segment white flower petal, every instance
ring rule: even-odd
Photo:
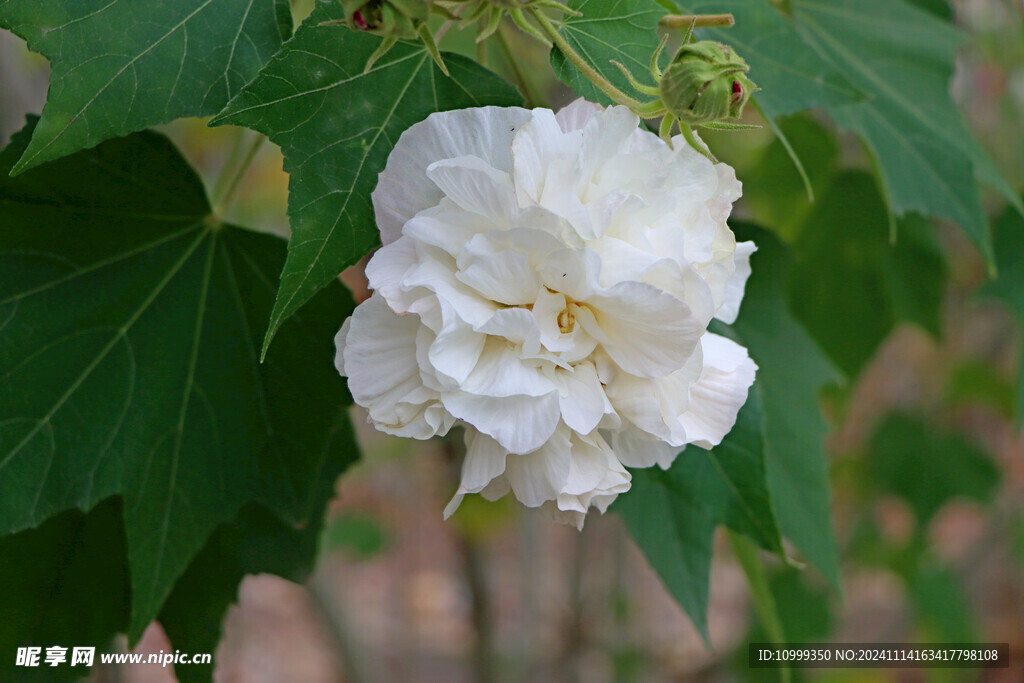
[[[498,225],[506,226],[518,210],[511,178],[507,172],[497,170],[478,157],[474,156],[461,156],[455,158],[440,160],[429,165],[426,170],[427,175],[449,199],[466,211],[486,217]]]
[[[418,263],[418,253],[415,241],[411,238],[403,237],[376,250],[366,267],[366,274],[369,286],[383,297],[396,313],[404,313],[409,311],[414,302],[423,296],[424,292],[413,292],[403,286],[403,277]]]
[[[606,413],[611,413],[613,410],[598,379],[595,366],[589,362],[575,364],[571,371],[558,371],[555,376],[559,386],[559,403],[562,417],[568,427],[581,434],[588,434],[596,428]]]
[[[372,197],[378,227],[385,245],[399,238],[404,224],[420,211],[437,205],[443,194],[426,175],[426,168],[436,161],[471,155],[476,156],[497,170],[512,171],[511,144],[516,131],[533,117],[529,110],[517,108],[482,107],[435,113],[404,131],[389,156]]]
[[[538,269],[543,284],[553,291],[562,293],[577,301],[585,301],[592,297],[598,286],[601,268],[601,260],[599,255],[591,249],[563,249],[551,253]]]
[[[350,316],[344,321],[342,326],[336,334],[334,340],[336,349],[335,362],[335,366],[341,376],[347,377],[347,373],[345,369],[344,360],[344,350],[347,336],[351,325],[352,317]]]
[[[445,519],[449,518],[459,506],[465,494],[481,492],[495,479],[504,473],[507,453],[495,440],[468,426],[465,435],[466,453],[462,464],[460,485],[456,493],[445,509],[443,515]]]
[[[434,293],[438,298],[450,304],[455,313],[470,325],[477,326],[485,324],[499,307],[496,303],[486,299],[476,292],[463,284],[455,277],[453,260],[446,254],[432,247],[421,245],[419,249],[421,256],[420,261],[403,276],[402,283],[403,288],[423,287]]]
[[[725,299],[715,315],[716,318],[727,324],[733,324],[737,318],[746,283],[751,273],[750,260],[751,254],[757,249],[753,242],[747,242],[737,243],[734,255],[735,270],[727,282],[725,288]]]
[[[678,438],[674,436],[663,415],[656,391],[655,379],[643,378],[627,373],[620,372],[615,374],[613,379],[607,383],[606,394],[617,413],[644,432],[666,442],[675,441],[677,446],[681,445]]]
[[[482,326],[476,329],[479,333],[501,337],[521,346],[523,356],[533,357],[540,353],[540,331],[536,320],[530,312],[523,308],[500,309]]]
[[[480,335],[486,342],[472,371],[461,383],[461,391],[483,397],[507,397],[518,396],[537,397],[544,396],[556,390],[556,385],[541,370],[537,361],[521,359],[521,352],[515,344],[501,337]]]
[[[671,445],[659,439],[653,437],[639,429],[630,426],[615,431],[612,436],[612,448],[619,461],[627,467],[646,468],[656,465],[666,471],[680,452],[680,447]]]
[[[605,110],[600,104],[590,102],[582,98],[578,98],[564,107],[556,113],[556,119],[561,129],[565,132],[569,132],[582,129],[595,113]]]
[[[449,378],[456,384],[463,383],[474,369],[484,348],[487,337],[474,330],[470,325],[454,314],[446,301],[442,301],[442,307],[444,323],[431,345],[428,354],[430,365],[438,372]]]
[[[745,348],[722,336],[708,333],[701,339],[704,358],[703,372],[698,380],[691,384],[689,408],[678,418],[691,442],[704,448],[710,448],[719,444],[735,423],[738,412],[746,401],[749,388],[753,383],[757,367],[749,357]]]
[[[461,282],[482,295],[494,301],[508,305],[515,305],[532,303],[540,282],[540,277],[531,266],[528,255],[514,249],[501,249],[484,235],[477,235],[467,244],[457,260],[458,271],[456,276]]]
[[[520,129],[512,142],[513,174],[520,206],[527,206],[531,203],[539,203],[545,191],[547,180],[557,181],[559,167],[576,160],[582,139],[581,131],[563,132],[552,111],[544,109],[535,109],[531,120]]]
[[[602,514],[619,494],[628,490],[631,485],[631,476],[624,468],[602,437],[597,432],[587,435],[574,435],[572,440],[571,463],[570,472],[566,484],[556,499],[557,508],[563,512],[584,514],[589,507],[597,507]]]
[[[419,243],[438,247],[453,257],[457,257],[468,241],[478,234],[503,228],[503,226],[495,224],[477,214],[464,211],[448,198],[444,198],[437,206],[420,212],[407,222],[402,229],[402,235],[409,237]]]
[[[436,393],[426,388],[420,378],[420,369],[416,361],[415,339],[420,325],[418,318],[413,315],[396,316],[381,296],[374,294],[371,298],[356,308],[347,327],[344,341],[339,347],[343,356],[343,367],[349,374],[349,387],[355,402],[367,409],[372,420],[377,428],[387,432],[423,439],[436,434],[438,423],[432,426],[424,417],[425,409],[440,398]]]
[[[622,282],[608,289],[605,293],[592,296],[585,302],[593,311],[597,323],[607,340],[604,347],[609,356],[626,372],[642,377],[655,377],[667,375],[682,366],[692,353],[704,329],[686,304],[667,293],[645,283]]]
[[[540,448],[529,453],[509,456],[506,460],[506,476],[518,500],[528,507],[538,507],[546,501],[554,500],[562,490],[569,476],[571,465],[570,461],[572,446],[567,428],[557,430]]]
[[[494,438],[511,453],[521,454],[539,449],[553,434],[559,422],[557,391],[538,397],[517,395],[505,397],[482,396],[459,391],[442,394],[441,399],[446,409],[457,418],[461,419]]]

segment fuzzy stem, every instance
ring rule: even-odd
[[[514,56],[513,51],[505,34],[504,27],[499,26],[496,35],[506,61],[508,62],[512,77],[518,86],[525,99],[525,104],[527,108],[532,108],[543,103],[543,98],[536,95],[525,75],[520,68]]]
[[[671,14],[663,17],[659,20],[659,27],[669,29],[687,29],[692,25],[696,28],[727,27],[731,27],[736,23],[732,14],[687,15],[679,15]]]
[[[543,32],[562,53],[580,72],[606,95],[615,102],[626,106],[635,111],[642,107],[642,103],[622,92],[588,63],[574,50],[545,15],[535,10],[529,10]]]

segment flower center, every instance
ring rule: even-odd
[[[575,326],[575,317],[571,309],[574,304],[570,304],[558,314],[557,320],[560,332],[564,334],[567,334],[572,332]]]

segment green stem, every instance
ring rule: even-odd
[[[220,217],[228,207],[245,174],[265,140],[266,136],[259,134],[250,142],[240,161],[236,165],[235,160],[242,146],[241,143],[245,136],[243,132],[239,137],[228,161],[225,165],[215,187],[213,194],[213,214]]]
[[[763,566],[758,556],[758,549],[748,538],[729,530],[728,535],[735,556],[743,569],[758,617],[768,637],[774,643],[785,643],[785,636],[774,599],[769,587]],[[781,668],[779,677],[783,683],[789,683],[792,673],[790,668]]]
[[[504,56],[510,67],[511,75],[518,86],[525,99],[525,107],[532,108],[543,102],[543,98],[537,96],[533,90],[514,57],[513,52],[503,29],[505,27],[499,27],[496,33],[496,35]]]
[[[662,17],[659,21],[659,27],[669,29],[688,29],[692,26],[696,28],[727,27],[731,27],[736,23],[732,14],[687,15],[681,15],[671,14]]]
[[[568,43],[549,19],[539,11],[531,9],[530,13],[539,25],[543,32],[562,53],[580,72],[606,95],[615,102],[626,106],[635,111],[642,107],[642,103],[624,93],[616,87],[580,56]]]

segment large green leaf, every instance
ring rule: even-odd
[[[349,401],[344,382],[333,368],[332,336],[353,306],[340,284],[334,284],[301,316],[282,328],[277,349],[260,365],[257,350],[275,293],[275,277],[285,257],[280,239],[220,224],[211,214],[198,178],[165,139],[150,132],[119,139],[10,179],[6,174],[27,144],[31,126],[17,135],[0,157],[0,375],[0,534],[30,528],[65,509],[87,510],[110,495],[122,496],[132,594],[129,634],[134,640],[157,614],[175,582],[218,524],[231,520],[247,501],[260,501],[289,524],[306,523],[321,504],[327,484],[355,452],[342,405]]]
[[[125,0],[7,0],[0,2],[0,25],[27,40],[29,48],[51,60],[50,87],[42,118],[24,155],[13,167],[14,174],[106,140],[185,116],[209,116],[219,111],[279,48],[286,25],[281,26],[273,0],[175,0],[171,2],[134,2]]]
[[[70,666],[73,647],[95,647],[98,653],[108,646],[113,635],[126,626],[130,599],[123,524],[119,501],[110,498],[86,513],[67,511],[48,520],[37,528],[0,538],[0,584],[5,588],[0,610],[0,675],[4,681],[52,681],[88,675],[90,669],[84,665]],[[27,668],[16,666],[17,647],[41,647],[41,662],[47,648],[55,645],[67,647],[67,663],[58,667]]]
[[[289,210],[293,235],[265,342],[264,350],[284,320],[319,290],[378,243],[370,195],[393,145],[405,129],[436,111],[488,105],[514,105],[522,102],[514,87],[472,61],[452,54],[444,57],[452,78],[444,76],[421,45],[399,44],[364,74],[364,66],[379,43],[379,38],[322,23],[344,17],[340,3],[320,3],[294,36],[249,85],[210,123],[242,125],[261,131],[282,148],[290,177]]]
[[[215,651],[221,634],[221,624],[228,607],[236,601],[239,584],[245,574],[272,573],[294,581],[302,581],[311,570],[315,559],[323,509],[313,516],[314,523],[299,529],[283,523],[261,506],[251,505],[243,509],[237,520],[218,528],[178,581],[158,617],[175,650],[193,653]],[[175,672],[180,683],[211,681],[213,663],[178,667]]]
[[[999,470],[987,454],[956,432],[939,431],[917,419],[903,415],[892,415],[878,428],[873,438],[868,459],[869,481],[880,490],[903,497],[914,511],[920,524],[925,526],[944,503],[955,497],[962,496],[986,503],[991,497],[999,480]]]
[[[655,0],[571,0],[566,4],[583,15],[578,17],[567,16],[562,22],[560,32],[572,48],[595,69],[622,91],[641,100],[651,99],[633,91],[624,75],[610,61],[619,61],[642,83],[653,84],[649,66],[651,57],[659,42],[657,31],[658,20],[667,13]],[[551,61],[558,78],[571,87],[574,92],[590,101],[612,104],[611,100],[579,72],[558,50],[554,49],[551,54]]]
[[[743,179],[743,200],[761,225],[770,229],[787,242],[792,242],[805,223],[808,215],[816,206],[808,197],[806,187],[796,167],[779,138],[774,138],[763,151],[753,167],[737,174]],[[797,115],[780,119],[778,124],[805,168],[815,196],[820,199],[831,184],[839,161],[839,147],[835,135],[809,115]]]
[[[732,327],[732,333],[744,344],[759,367],[754,388],[762,403],[764,415],[764,446],[768,488],[781,531],[834,585],[838,586],[838,560],[836,543],[831,521],[826,461],[823,446],[825,427],[818,400],[818,392],[824,384],[839,380],[837,373],[786,306],[784,285],[793,257],[791,252],[768,232],[743,225],[733,225],[739,240],[755,240],[759,250],[752,256],[752,270],[738,319]]]
[[[1007,210],[994,221],[994,234],[999,275],[995,280],[989,283],[978,293],[982,296],[990,296],[1002,301],[1014,316],[1020,328],[1024,330],[1024,219],[1017,213]],[[1021,346],[1016,385],[1016,399],[1015,416],[1018,423],[1024,421],[1024,345]]]
[[[622,515],[632,536],[674,596],[703,635],[708,638],[706,617],[714,530],[720,523],[746,535],[768,550],[782,554],[781,541],[766,482],[760,401],[753,392],[739,414],[736,425],[719,446],[709,451],[694,447],[686,448],[666,472],[655,469],[633,470],[633,485],[629,492],[619,497],[613,509]]]
[[[988,261],[994,257],[976,186],[976,176],[995,185],[1024,211],[1018,199],[967,130],[947,90],[954,66],[954,51],[963,36],[950,25],[931,13],[899,0],[794,0],[796,25],[804,39],[870,97],[858,104],[826,107],[838,125],[861,135],[877,160],[891,207],[898,215],[913,212],[950,219],[960,224]]]
[[[736,24],[729,28],[701,30],[699,38],[709,37],[732,46],[743,56],[751,67],[750,76],[761,90],[756,96],[766,115],[772,118],[816,107],[847,104],[863,99],[863,95],[835,66],[821,59],[817,53],[802,41],[793,25],[765,0],[685,0],[676,3],[686,14],[732,13]]]
[[[848,171],[837,176],[831,187],[815,205],[797,239],[796,248],[798,256],[791,270],[788,289],[793,312],[836,364],[850,377],[855,376],[899,321],[915,322],[936,336],[940,333],[940,309],[944,292],[945,266],[940,246],[929,222],[913,214],[900,221],[897,244],[890,243],[886,207],[873,178],[862,171]]]

